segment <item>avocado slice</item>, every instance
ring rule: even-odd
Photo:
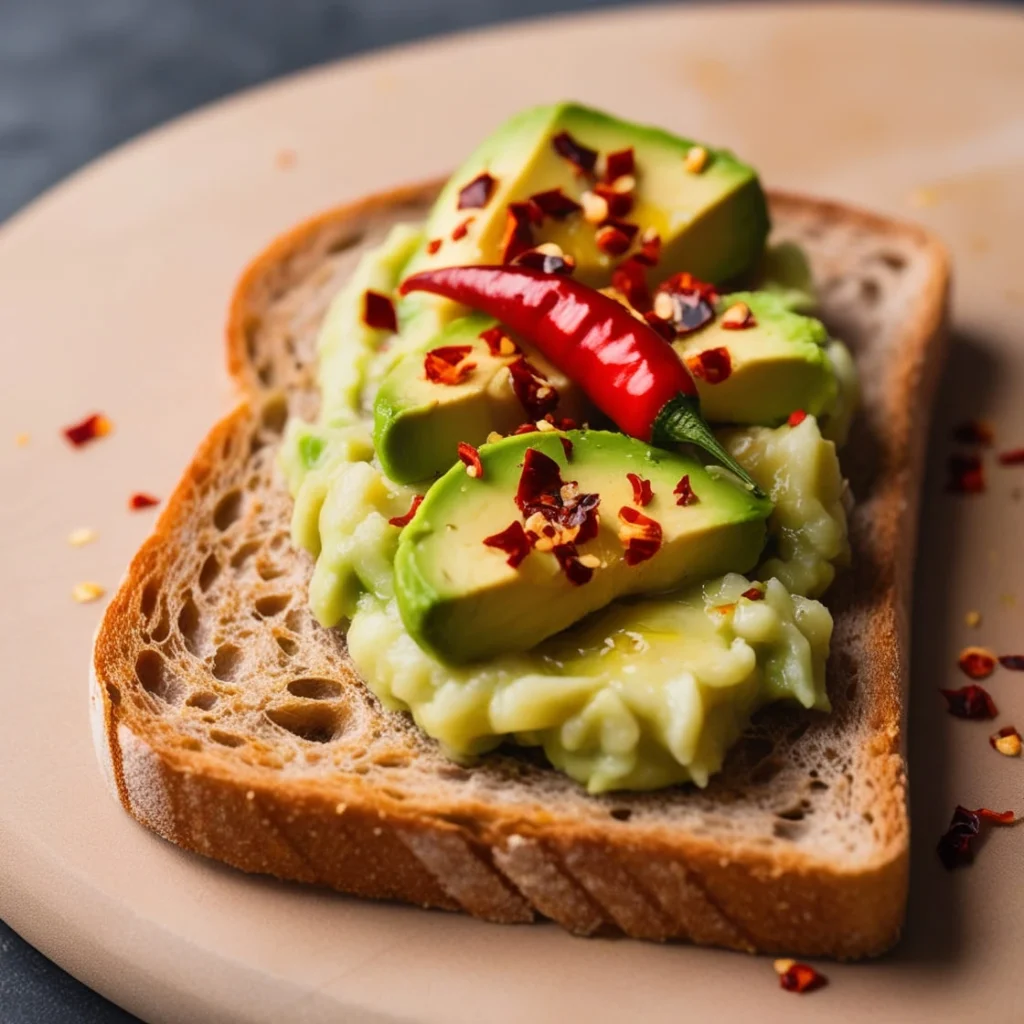
[[[554,416],[578,419],[584,415],[585,401],[580,389],[536,351],[516,340],[521,355],[492,354],[481,334],[498,326],[496,321],[479,313],[453,321],[428,345],[429,350],[457,346],[470,350],[465,359],[475,365],[462,382],[450,385],[429,380],[425,371],[426,349],[405,355],[384,377],[376,397],[374,412],[374,446],[387,476],[400,484],[428,479],[448,470],[456,460],[459,441],[476,446],[484,443],[491,432],[509,433],[532,418],[514,390],[509,364],[523,356],[557,394],[557,405],[551,410]]]
[[[615,599],[627,595],[667,591],[730,571],[745,572],[756,564],[764,543],[771,502],[757,498],[726,475],[711,474],[691,456],[656,449],[623,434],[592,430],[517,435],[479,449],[483,474],[474,478],[458,463],[431,487],[413,519],[403,532],[395,561],[395,593],[404,624],[420,647],[444,661],[463,664],[502,652],[526,650]],[[518,506],[527,458],[539,462],[536,452],[555,463],[565,484],[575,480],[582,495],[599,495],[600,503],[588,530],[597,534],[576,544],[576,553],[591,573],[589,581],[573,583],[553,552],[534,548],[513,568],[509,552],[483,542],[536,513]],[[624,546],[622,508],[655,521],[661,528],[661,544],[653,553]],[[648,480],[654,495],[646,505],[637,507],[628,472]],[[698,500],[682,506],[676,489],[685,476]],[[567,457],[563,441],[572,443]]]
[[[755,171],[726,151],[704,146],[657,128],[635,124],[574,103],[563,102],[522,111],[488,137],[449,180],[428,216],[423,243],[407,268],[409,273],[439,266],[502,263],[509,204],[556,188],[577,202],[595,181],[555,149],[554,140],[562,134],[603,156],[632,148],[635,159],[635,206],[620,219],[639,227],[636,239],[648,227],[659,233],[663,247],[657,269],[658,278],[686,269],[702,280],[719,283],[753,269],[762,254],[769,226],[765,197]],[[576,278],[597,287],[610,285],[612,271],[624,256],[604,253],[596,244],[596,226],[577,212],[560,219],[549,216],[531,230],[536,243],[552,241],[576,259]],[[403,329],[428,309],[435,314],[425,332],[432,333],[443,319],[457,315],[457,308],[443,300],[417,295],[404,299],[398,308]],[[460,208],[460,193],[481,175],[491,176],[486,205]],[[707,157],[700,171],[687,170],[687,155],[699,146]]]
[[[710,422],[776,426],[797,409],[816,416],[828,411],[837,396],[836,376],[827,351],[829,335],[821,321],[792,312],[783,298],[768,292],[740,292],[721,297],[716,305],[717,318],[704,328],[679,338],[672,344],[695,378],[704,417]],[[755,324],[742,330],[726,329],[722,317],[726,310],[742,301],[751,309]],[[710,352],[717,358],[704,370]],[[728,353],[728,360],[722,360],[721,349]]]

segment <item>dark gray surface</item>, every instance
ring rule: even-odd
[[[621,0],[0,0],[0,222],[56,181],[104,151],[150,127],[216,98],[287,72],[373,48],[445,32],[559,11],[584,10],[621,5]],[[39,954],[0,921],[0,1024],[123,1024],[137,1020],[84,987]]]

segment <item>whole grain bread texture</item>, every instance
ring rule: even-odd
[[[850,524],[854,560],[826,597],[836,621],[828,674],[831,715],[774,705],[760,712],[709,787],[593,796],[529,751],[497,752],[468,768],[448,761],[406,715],[384,709],[350,667],[343,631],[322,629],[308,611],[306,593],[313,562],[289,542],[290,499],[274,461],[286,417],[317,413],[315,338],[327,305],[360,256],[396,222],[422,219],[439,187],[431,182],[371,198],[320,215],[280,238],[245,271],[231,304],[227,336],[229,368],[242,393],[241,403],[205,439],[106,612],[95,643],[91,697],[96,745],[107,779],[126,810],[147,828],[182,847],[240,868],[372,898],[397,900],[507,923],[549,918],[580,935],[616,933],[651,940],[677,939],[741,950],[853,958],[881,953],[899,937],[907,892],[908,826],[903,735],[912,565],[926,429],[942,357],[948,270],[944,249],[924,231],[834,203],[777,193],[770,196],[775,238],[797,241],[810,256],[826,324],[855,354],[863,382],[863,406],[842,460],[857,502]]]

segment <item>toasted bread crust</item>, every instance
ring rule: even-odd
[[[315,217],[278,240],[246,269],[232,302],[228,324],[228,362],[245,400],[205,439],[105,614],[94,649],[92,697],[100,755],[123,806],[145,826],[187,849],[249,871],[323,885],[360,896],[404,901],[509,923],[549,917],[579,935],[613,931],[644,939],[680,939],[743,950],[859,958],[885,951],[899,935],[906,895],[908,855],[903,720],[916,511],[928,416],[941,361],[949,262],[941,246],[922,231],[841,206],[784,194],[770,196],[775,216],[854,225],[872,236],[914,238],[929,269],[898,334],[883,413],[887,436],[874,454],[870,551],[849,587],[855,600],[859,579],[885,591],[871,612],[873,662],[860,668],[861,687],[870,692],[871,761],[880,839],[876,854],[853,866],[794,847],[765,846],[652,822],[550,812],[540,797],[531,809],[462,794],[443,801],[418,791],[395,794],[354,773],[317,778],[273,773],[231,757],[231,751],[184,746],[141,689],[133,647],[143,587],[171,572],[170,563],[212,501],[209,484],[224,470],[226,444],[255,437],[268,397],[253,365],[249,331],[268,293],[285,285],[289,261],[323,251],[384,209],[427,203],[438,187],[432,183],[399,190]],[[359,686],[351,670],[342,670],[343,683]]]

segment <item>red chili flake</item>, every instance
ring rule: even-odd
[[[511,202],[507,208],[507,218],[505,231],[501,245],[503,263],[510,263],[521,254],[534,247],[533,227],[543,222],[543,214],[533,202]]]
[[[780,985],[784,990],[799,993],[810,992],[823,987],[828,984],[827,977],[808,964],[787,959],[775,961],[774,966],[780,981]]]
[[[618,511],[618,516],[623,525],[619,532],[619,538],[625,548],[624,559],[627,565],[633,566],[649,559],[656,554],[662,544],[662,530],[659,523],[630,506],[624,506]]]
[[[953,429],[952,437],[955,442],[969,445],[974,444],[984,446],[991,446],[994,440],[994,428],[990,422],[985,420],[969,420],[958,425]]]
[[[662,243],[660,235],[648,229],[641,238],[640,250],[632,257],[642,264],[653,267],[659,262],[661,257]]]
[[[741,597],[745,598],[751,601],[756,601],[763,600],[765,596],[764,592],[760,587],[753,586],[742,593]]]
[[[627,216],[632,210],[634,205],[634,195],[630,192],[617,191],[606,185],[595,185],[593,189],[594,194],[604,200],[607,210],[606,218],[617,219]]]
[[[143,492],[136,492],[130,496],[128,504],[130,510],[141,510],[157,506],[160,502],[159,498]]]
[[[583,564],[580,559],[575,544],[561,544],[555,546],[552,551],[561,569],[572,584],[580,586],[589,582],[593,575],[593,568]]]
[[[519,521],[513,521],[505,530],[484,539],[484,545],[496,548],[508,554],[507,563],[511,568],[517,568],[528,555],[532,549],[531,543],[523,526]]]
[[[452,241],[459,241],[467,235],[469,227],[473,222],[475,218],[471,216],[466,218],[454,228],[451,235]]]
[[[646,272],[643,264],[636,254],[621,262],[613,271],[611,282],[613,287],[623,295],[631,306],[639,312],[645,313],[651,309],[651,297],[646,278]]]
[[[478,450],[474,447],[465,442],[459,442],[457,448],[457,454],[459,459],[467,468],[467,474],[473,478],[478,479],[482,479],[484,475],[484,470]]]
[[[723,329],[730,330],[743,330],[755,327],[757,325],[755,317],[747,304],[742,302],[738,302],[726,308],[721,317],[720,322]]]
[[[949,712],[959,718],[975,720],[993,719],[999,714],[991,696],[982,686],[971,684],[962,688],[954,690],[943,689],[939,691],[947,701]]]
[[[539,430],[535,423],[527,422],[517,427],[513,432],[511,436],[515,436],[527,434],[540,431]]]
[[[1005,655],[998,658],[999,663],[1005,668],[1015,671],[1024,671],[1024,655]]]
[[[975,859],[971,843],[979,835],[983,821],[998,825],[1014,824],[1015,818],[1012,811],[995,812],[985,807],[972,810],[957,805],[948,830],[941,836],[937,845],[937,854],[948,871],[969,864]]]
[[[520,355],[521,351],[513,339],[508,336],[500,325],[496,325],[482,332],[479,336],[487,345],[491,356],[511,356]]]
[[[588,174],[592,173],[598,158],[598,152],[579,143],[568,131],[563,131],[552,138],[552,145],[557,153],[572,164],[578,172]]]
[[[639,228],[635,225],[620,221],[609,221],[598,228],[595,237],[595,242],[598,248],[606,254],[616,256],[624,254],[629,248]]]
[[[606,156],[604,180],[609,184],[625,175],[633,175],[635,171],[635,160],[634,149],[630,148],[614,151]]]
[[[363,321],[370,328],[383,330],[393,333],[397,331],[397,320],[394,306],[392,300],[387,296],[371,290],[365,290],[364,297]]]
[[[539,450],[528,448],[525,454],[524,462],[515,500],[525,519],[539,512],[550,522],[567,529],[579,528],[575,541],[581,545],[598,534],[598,519],[599,495],[579,492],[576,486],[563,483],[559,464]]]
[[[705,350],[686,360],[687,365],[692,375],[701,379],[712,385],[720,383],[728,378],[732,373],[731,361],[728,349],[720,347]]]
[[[558,392],[536,368],[524,358],[520,358],[509,365],[514,393],[531,419],[536,420],[542,418],[557,406],[559,399]]]
[[[996,751],[1005,756],[1017,757],[1021,755],[1022,747],[1022,736],[1014,726],[1010,725],[1001,728],[989,737],[990,744]]]
[[[644,318],[648,325],[665,341],[670,342],[674,341],[676,334],[675,328],[670,322],[659,317],[652,311],[649,311],[644,314]]]
[[[946,490],[953,493],[969,494],[982,493],[985,489],[984,469],[981,457],[976,455],[951,455],[947,462],[949,476]],[[1004,461],[1001,455],[1000,462]]]
[[[573,443],[569,438],[562,436],[560,440],[566,459],[569,460],[572,458],[573,448]]]
[[[661,284],[656,291],[654,307],[658,315],[672,323],[677,334],[687,334],[697,330],[713,320],[715,316],[715,304],[718,297],[714,287],[686,272],[674,275]]]
[[[582,210],[582,206],[568,195],[559,187],[533,194],[529,199],[542,211],[545,216],[558,220],[562,220]]]
[[[653,498],[653,490],[650,481],[634,473],[627,473],[627,478],[631,484],[634,504],[640,507],[644,507],[648,505]]]
[[[958,659],[959,668],[969,677],[974,680],[984,679],[991,675],[995,668],[997,659],[991,651],[985,648],[974,646],[967,646],[961,652]]]
[[[477,364],[467,358],[472,351],[472,345],[441,346],[426,353],[424,360],[424,368],[426,379],[433,383],[453,386],[462,383]]]
[[[92,414],[77,424],[64,428],[62,432],[67,440],[75,447],[80,447],[89,442],[105,436],[113,431],[113,423],[104,414]]]
[[[423,495],[415,495],[407,512],[400,516],[390,518],[388,521],[391,526],[402,528],[409,524],[416,513],[423,500]]]
[[[516,265],[525,266],[545,273],[569,276],[574,272],[576,265],[575,259],[571,255],[563,253],[546,252],[541,248],[532,248],[516,256],[512,263]]]
[[[436,238],[429,241],[426,247],[426,252],[430,255],[434,255],[442,248],[443,240],[439,238]]]
[[[693,505],[699,502],[699,498],[694,492],[691,485],[689,474],[685,474],[680,480],[672,493],[677,496],[676,505],[685,507]]]
[[[799,426],[807,417],[807,413],[801,409],[797,409],[790,414],[787,420],[788,426],[793,427]]]
[[[457,208],[460,210],[465,209],[481,209],[486,207],[490,200],[497,182],[493,176],[486,172],[482,172],[459,191]]]
[[[998,457],[999,464],[1008,466],[1024,464],[1024,448],[1017,448],[1000,453]]]

